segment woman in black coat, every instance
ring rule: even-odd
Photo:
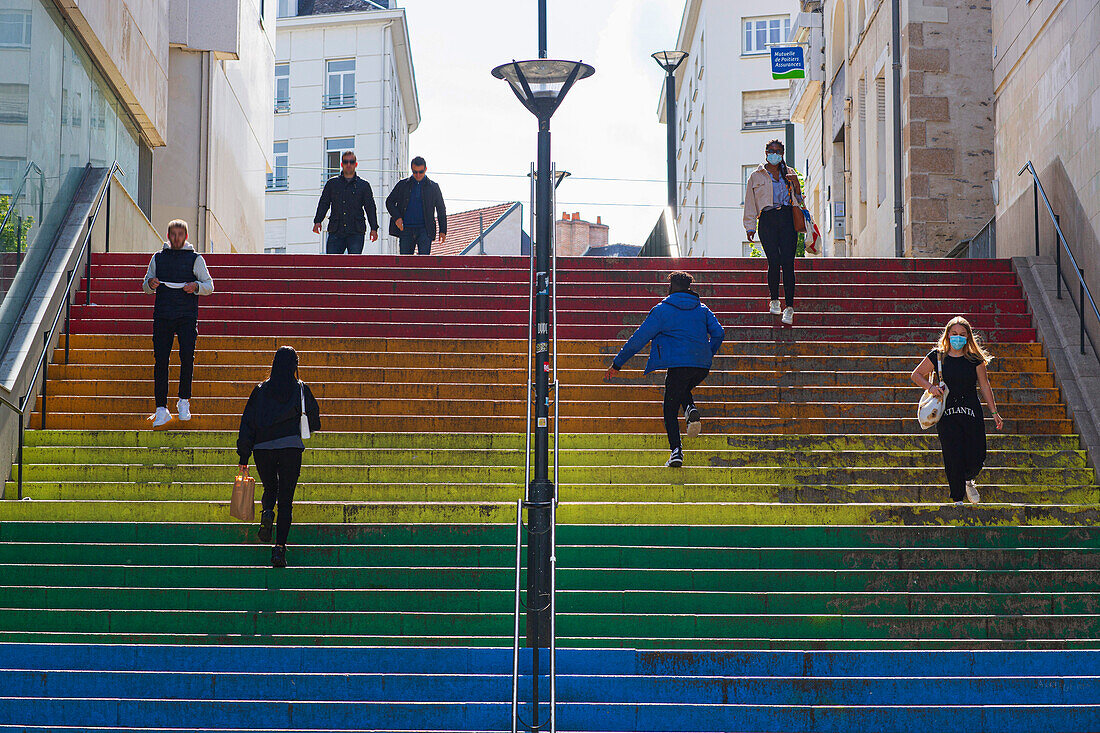
[[[302,415],[306,415],[310,434],[320,429],[319,407],[309,387],[298,380],[298,356],[293,348],[283,345],[277,351],[273,360],[270,377],[253,389],[242,416],[237,444],[239,459],[239,475],[247,476],[250,455],[255,455],[256,470],[263,484],[262,511],[258,537],[263,542],[270,542],[278,506],[278,519],[272,556],[272,566],[286,567],[286,543],[292,519],[293,496],[301,470],[304,445],[301,424]]]

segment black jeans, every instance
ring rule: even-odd
[[[169,371],[169,362],[174,341],[178,338],[181,364],[178,395],[180,399],[191,399],[194,364],[194,356],[197,337],[197,322],[195,318],[186,317],[176,319],[154,318],[153,327],[153,345],[155,362],[154,371],[154,386],[156,407],[167,407]]]
[[[405,226],[404,230],[400,232],[399,239],[400,253],[403,255],[411,255],[415,252],[421,255],[430,255],[432,241],[425,226]]]
[[[797,247],[797,233],[794,228],[792,208],[788,205],[761,213],[759,221],[759,234],[760,242],[769,264],[768,275],[770,300],[779,300],[780,273],[782,273],[785,304],[789,307],[794,305],[795,281],[795,271],[794,266]]]
[[[351,233],[343,235],[337,234],[330,232],[327,237],[326,242],[326,254],[342,254],[346,252],[349,254],[362,254],[365,238],[365,234],[361,233]]]
[[[254,450],[254,458],[257,472],[263,485],[262,504],[264,512],[271,513],[278,509],[275,544],[285,545],[292,521],[292,506],[294,493],[301,471],[303,448],[281,448]]]
[[[690,407],[695,406],[691,391],[702,383],[709,373],[708,369],[692,367],[672,367],[667,370],[666,375],[663,405],[663,416],[671,451],[682,447],[681,436],[679,426],[679,414],[681,407],[686,415]]]
[[[945,471],[949,483],[951,500],[960,501],[965,499],[965,482],[976,479],[983,467],[987,451],[987,442],[983,414],[979,404],[975,410],[973,404],[963,408],[973,414],[963,413],[948,414],[955,406],[949,404],[948,408],[937,424],[937,432],[940,439]]]

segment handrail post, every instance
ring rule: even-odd
[[[1055,226],[1055,233],[1056,271],[1056,296],[1058,300],[1062,300],[1062,279],[1061,256],[1062,248],[1058,232],[1059,223],[1058,221],[1059,215],[1055,214],[1053,219]]]
[[[91,221],[89,221],[89,230],[85,256],[86,256],[85,269],[85,276],[86,294],[85,305],[91,305],[91,301],[90,297],[91,291],[91,249],[90,245],[91,239]]]
[[[43,336],[44,340],[43,353],[41,358],[42,374],[42,391],[41,414],[40,424],[43,431],[46,426],[46,405],[48,377],[48,365],[50,360],[48,354],[51,331],[46,331]]]
[[[20,399],[20,411],[18,414],[19,419],[18,434],[17,460],[18,464],[17,491],[17,498],[22,501],[23,495],[23,458],[25,438],[25,415],[26,397]]]
[[[1079,294],[1080,310],[1079,308],[1080,324],[1080,354],[1085,355],[1085,312],[1084,305],[1086,285],[1085,284],[1083,271],[1078,267],[1079,283],[1080,290]]]
[[[70,362],[70,342],[71,320],[71,294],[66,287],[65,298],[66,298],[65,335],[65,362],[67,366]],[[67,273],[66,283],[71,283],[73,271],[69,270]]]
[[[1040,256],[1040,239],[1039,216],[1039,202],[1037,178],[1033,175],[1033,193],[1034,215],[1035,250],[1035,257]],[[1057,240],[1056,247],[1057,249]]]
[[[1062,299],[1062,282],[1061,259],[1061,253],[1062,249],[1059,232],[1060,228],[1060,215],[1054,213],[1053,218],[1053,222],[1055,226],[1054,233],[1054,244],[1056,252],[1056,265],[1057,299]],[[1083,306],[1083,300],[1081,304]]]
[[[108,176],[106,196],[105,243],[105,252],[109,252],[111,223],[111,191],[113,180],[113,176],[109,174]],[[91,255],[91,248],[89,248],[89,260]]]

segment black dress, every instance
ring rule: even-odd
[[[987,447],[983,410],[978,393],[977,367],[980,363],[965,357],[954,357],[945,354],[941,356],[943,374],[941,378],[946,384],[949,391],[944,413],[937,426],[952,501],[961,501],[965,499],[965,485],[968,480],[974,480],[983,468]],[[939,352],[933,350],[927,355],[935,369]]]

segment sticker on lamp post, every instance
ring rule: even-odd
[[[804,50],[803,46],[794,46],[774,46],[770,47],[772,75],[774,80],[793,79],[805,79],[805,65]]]

